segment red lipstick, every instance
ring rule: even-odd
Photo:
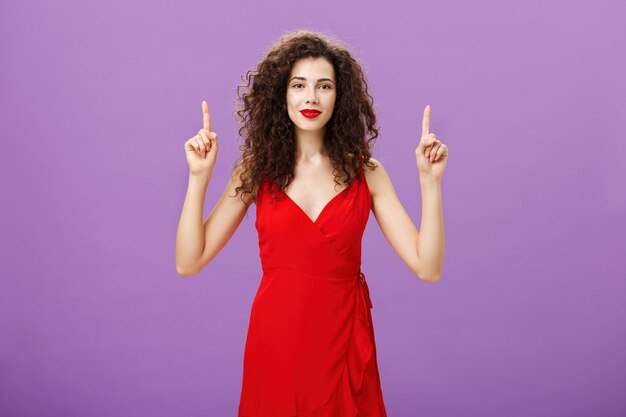
[[[309,109],[303,109],[305,110],[300,111],[303,116],[309,118],[314,118],[318,116],[321,112],[319,110]]]

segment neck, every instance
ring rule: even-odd
[[[310,131],[304,131],[297,128],[295,132],[296,148],[296,161],[300,161],[307,162],[311,160],[319,158],[327,154],[324,143],[324,130]]]

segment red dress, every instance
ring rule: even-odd
[[[244,352],[242,388],[238,412],[238,417],[386,417],[386,413],[377,364],[375,340],[371,311],[372,306],[365,276],[361,271],[361,239],[369,217],[371,197],[362,169],[360,175],[344,190],[331,199],[314,221],[285,193],[275,186],[276,196],[271,193],[273,182],[266,180],[261,185],[256,203],[256,219],[263,276],[252,304]]]

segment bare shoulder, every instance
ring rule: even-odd
[[[420,263],[417,250],[419,233],[412,220],[404,208],[396,193],[391,180],[384,166],[380,161],[370,158],[370,160],[376,164],[376,168],[365,169],[365,176],[372,195],[372,211],[385,237],[394,250],[415,275],[419,277]]]
[[[227,195],[232,198],[235,198],[245,205],[246,210],[253,201],[250,195],[246,193],[240,197],[242,190],[237,193],[236,189],[242,186],[242,181],[240,177],[243,171],[242,161],[237,161],[233,166],[231,170],[231,175],[223,195]],[[240,200],[242,196],[245,203]]]
[[[374,197],[380,194],[386,187],[390,181],[390,179],[382,163],[378,160],[372,157],[368,160],[376,165],[373,167],[371,167],[366,164],[364,166],[364,172],[368,187],[373,198]]]

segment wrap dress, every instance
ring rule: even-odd
[[[314,221],[285,193],[268,179],[260,185],[256,203],[256,219],[261,263],[263,274],[252,304],[244,351],[242,385],[237,417],[386,417],[376,355],[375,338],[371,313],[372,305],[365,275],[361,270],[361,241],[368,220],[372,202],[370,192],[361,166],[359,176],[326,204]]]

